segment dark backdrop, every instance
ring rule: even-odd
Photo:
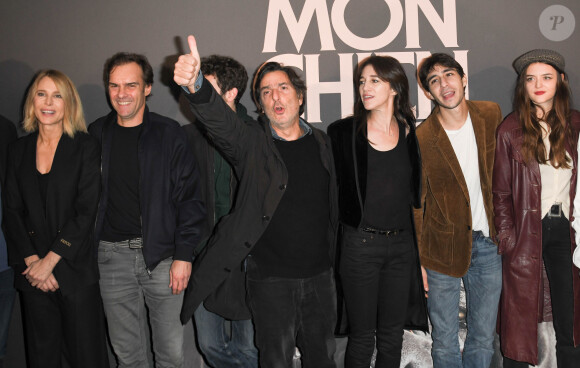
[[[358,61],[373,52],[393,55],[403,63],[412,83],[411,96],[420,122],[428,116],[432,106],[416,85],[415,66],[432,52],[447,52],[455,55],[467,71],[469,98],[499,102],[505,116],[511,109],[511,97],[516,76],[510,64],[519,54],[534,48],[552,48],[563,54],[567,62],[566,69],[572,87],[574,104],[578,107],[580,91],[580,36],[575,24],[580,18],[580,2],[576,0],[560,0],[558,6],[551,1],[537,0],[431,0],[179,0],[23,1],[3,0],[0,10],[0,113],[15,122],[21,121],[21,106],[25,91],[34,73],[43,68],[59,69],[71,77],[80,92],[88,123],[109,111],[102,82],[102,67],[106,58],[121,50],[146,54],[155,70],[153,94],[148,103],[152,110],[186,124],[190,117],[172,81],[173,64],[178,54],[188,51],[185,37],[191,33],[196,35],[201,56],[216,53],[236,57],[252,74],[257,64],[273,57],[301,69],[308,85],[306,119],[324,129],[328,124],[352,111],[352,70]],[[9,367],[23,367],[20,317],[16,308],[9,344]],[[201,367],[189,324],[187,337],[189,366]],[[428,343],[420,339],[422,346],[406,345],[407,354],[422,356],[423,361],[428,361]],[[247,93],[241,101],[252,111],[253,106]]]

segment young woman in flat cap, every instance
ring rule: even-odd
[[[580,359],[580,292],[580,274],[571,262],[575,244],[571,224],[577,177],[577,144],[580,125],[580,112],[571,109],[570,91],[564,69],[564,58],[553,50],[532,50],[517,58],[513,65],[518,74],[514,97],[514,110],[498,128],[493,180],[495,222],[503,264],[503,286],[500,307],[500,336],[505,368],[538,365],[538,322],[553,320],[556,337],[557,367],[576,367]]]

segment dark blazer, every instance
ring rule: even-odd
[[[328,127],[328,134],[331,138],[336,167],[339,190],[339,214],[340,224],[356,228],[360,226],[362,219],[366,194],[368,159],[367,140],[362,131],[357,132],[357,123],[354,118],[350,117],[335,122]],[[408,329],[428,331],[427,312],[416,240],[415,238],[416,267],[415,276],[412,282],[405,328]],[[415,132],[415,126],[411,124],[406,138],[409,156],[412,168],[412,194],[409,200],[409,206],[419,206],[419,201],[421,178],[421,156]]]
[[[0,186],[2,198],[2,203],[4,206],[5,200],[5,188],[6,168],[9,144],[16,140],[17,135],[15,126],[8,120],[2,116],[0,116]],[[6,266],[7,247],[5,245],[0,251],[0,272],[3,271]],[[2,234],[6,234],[6,229],[4,225],[4,221],[2,221],[1,227]],[[0,211],[2,211],[1,207]]]
[[[63,134],[58,144],[53,161],[47,188],[46,212],[44,212],[39,186],[36,164],[36,148],[38,133],[34,132],[12,144],[9,156],[6,189],[6,221],[8,232],[10,262],[15,271],[15,286],[21,290],[33,288],[21,273],[26,269],[24,258],[36,254],[42,258],[51,250],[62,257],[53,272],[63,294],[73,293],[76,289],[98,282],[98,271],[93,236],[93,232],[100,189],[100,151],[97,141],[88,134],[77,132],[73,138]]]
[[[5,182],[6,166],[8,154],[8,148],[9,144],[16,140],[17,136],[15,127],[11,122],[0,115],[0,182],[3,188]]]
[[[461,277],[466,274],[471,262],[472,234],[472,224],[469,192],[460,165],[450,141],[438,118],[439,107],[437,105],[430,115],[417,129],[417,135],[422,155],[422,181],[421,208],[414,211],[416,230],[422,264],[425,268],[454,277]],[[495,149],[495,131],[502,119],[501,111],[498,104],[487,101],[467,101],[477,145],[480,182],[485,210],[489,226],[489,237],[495,239],[492,196],[492,177]]]

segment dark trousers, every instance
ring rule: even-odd
[[[542,246],[543,258],[550,285],[553,321],[556,338],[556,350],[557,366],[561,368],[574,367],[578,365],[580,360],[580,347],[574,347],[573,336],[573,320],[574,312],[573,289],[573,272],[573,268],[570,244],[570,223],[565,217],[555,218],[545,217],[542,221]],[[519,368],[528,367],[528,363],[518,362],[504,357],[504,368]]]
[[[271,277],[261,278],[257,267],[250,258],[247,273],[247,291],[255,329],[255,340],[258,352],[260,366],[266,368],[292,368],[296,345],[300,349],[302,368],[335,368],[334,354],[336,349],[336,344],[333,332],[336,322],[336,292],[332,269],[310,278],[295,279]]]
[[[345,368],[363,367],[369,368],[375,345],[375,336],[377,349],[376,368],[391,367],[399,367],[400,363],[403,338],[403,331],[415,261],[412,231],[406,231],[394,236],[389,236],[370,233],[346,226],[343,235],[340,268],[340,272],[350,329],[345,361]]]
[[[9,267],[7,270],[0,272],[0,367],[2,367],[2,361],[6,353],[7,341],[10,323],[16,291],[14,288],[14,271]]]
[[[60,368],[63,354],[71,367],[91,367],[100,368],[109,367],[106,341],[104,316],[98,283],[83,288],[72,294],[64,295],[59,291],[46,293],[37,289],[21,291],[21,298],[24,309],[24,319],[29,367],[34,368]]]

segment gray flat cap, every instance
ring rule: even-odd
[[[525,70],[527,66],[533,63],[538,62],[548,64],[554,67],[560,72],[564,72],[565,62],[564,57],[560,54],[552,50],[546,49],[536,49],[525,53],[517,58],[513,63],[513,66],[517,73],[520,74]]]

